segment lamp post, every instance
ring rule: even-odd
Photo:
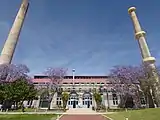
[[[75,69],[72,69],[72,77],[73,75],[72,83],[73,87],[72,85],[74,91],[75,87],[75,82],[74,84],[75,76]]]

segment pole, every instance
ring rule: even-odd
[[[74,79],[75,81],[75,69],[72,69],[73,80],[72,85],[73,83],[73,88],[74,90],[75,85],[74,81],[75,83]]]
[[[22,26],[23,26],[23,23],[28,10],[29,4],[28,0],[23,0],[19,10],[16,17],[11,29],[7,39],[2,50],[0,58],[0,64],[10,64],[12,60],[14,52],[15,52],[15,49],[18,41]]]
[[[151,70],[151,73],[153,77],[153,81],[154,85],[153,83],[154,88],[153,86],[154,90],[153,90],[155,93],[155,97],[157,105],[158,106],[160,106],[160,99],[159,84],[159,76],[158,76],[155,64],[156,59],[153,57],[152,57],[148,47],[147,43],[145,39],[145,35],[146,33],[142,30],[136,14],[136,12],[135,14],[136,9],[135,7],[131,7],[128,9],[128,13],[130,14],[133,24],[135,33],[135,37],[138,41],[139,46],[140,48],[141,54],[143,61],[144,65],[147,66],[147,69]]]

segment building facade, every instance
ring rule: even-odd
[[[93,91],[97,91],[100,92],[102,99],[102,104],[107,108],[117,108],[118,105],[120,101],[120,99],[119,95],[115,92],[113,92],[111,85],[109,81],[110,78],[106,76],[73,76],[65,76],[60,85],[61,86],[61,90],[68,92],[70,97],[69,98],[67,105],[68,108],[79,108],[77,107],[84,108],[89,108],[96,107],[96,103],[94,98],[93,95]],[[48,101],[50,101],[51,102],[50,107],[50,109],[55,109],[61,106],[62,106],[62,101],[60,93],[58,91],[53,95],[49,95],[45,94],[45,92],[41,94],[38,98],[38,100],[29,101],[25,101],[24,104],[26,107],[28,106],[44,109],[48,108]],[[39,89],[47,88],[50,83],[50,79],[45,76],[34,76],[33,82],[36,88]],[[52,96],[50,99],[49,96]]]

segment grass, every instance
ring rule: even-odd
[[[34,114],[30,115],[25,114],[21,115],[11,115],[7,114],[9,115],[0,115],[0,120],[52,120],[50,119],[55,117],[55,120],[56,120],[56,115],[47,114],[43,115]]]
[[[26,111],[24,112],[35,112],[36,109],[36,112],[45,112],[46,110],[46,109],[42,109],[28,108],[23,109]],[[52,110],[48,110],[46,111],[52,112],[56,112],[54,111],[59,112],[64,111],[61,109],[50,109]],[[7,111],[10,112],[22,112],[22,109],[19,109],[15,110],[12,111],[12,110]]]
[[[126,112],[119,112],[111,114],[108,114],[106,115],[114,120],[125,120],[125,118],[128,118],[130,120],[159,120],[160,118],[160,108],[154,108],[152,109],[135,110],[130,110]]]
[[[25,112],[35,112],[35,109],[31,108],[25,108]],[[17,109],[19,110],[8,111],[11,112],[22,112],[22,109]]]

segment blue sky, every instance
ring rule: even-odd
[[[32,74],[42,73],[47,67],[61,67],[68,68],[70,75],[72,69],[76,68],[76,75],[106,75],[113,66],[118,65],[137,65],[141,63],[141,57],[137,42],[134,38],[132,22],[131,21],[127,11],[130,6],[137,6],[137,13],[143,29],[147,32],[147,39],[152,55],[157,58],[157,64],[160,65],[160,33],[159,35],[160,29],[160,0],[147,1],[145,0],[30,0],[30,5],[19,40],[13,60],[13,63],[19,63],[26,64],[30,69]],[[1,0],[0,7],[0,50],[2,48],[15,17],[21,3],[21,0]]]

